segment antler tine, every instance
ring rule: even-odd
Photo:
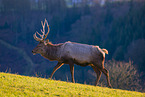
[[[45,33],[45,21],[44,24],[42,20],[41,22],[43,30],[41,29],[42,34],[41,37],[42,39],[44,37]]]
[[[45,18],[45,22],[47,25],[48,31],[45,35],[44,39],[46,39],[46,38],[49,33],[49,29],[50,31],[49,26],[47,20]]]
[[[42,39],[43,37],[40,33],[36,32]]]
[[[40,38],[36,36],[36,32],[33,36],[36,41],[41,41],[41,39]]]

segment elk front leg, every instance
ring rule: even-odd
[[[74,83],[75,83],[74,76],[74,65],[75,64],[71,63],[69,64],[71,73],[72,81]]]
[[[56,71],[57,70],[64,64],[62,62],[58,62],[56,66],[54,68],[52,73],[51,74],[50,78],[52,78],[53,75]]]

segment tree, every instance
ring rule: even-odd
[[[10,12],[13,11],[14,12],[15,11],[23,13],[30,10],[30,0],[2,0],[3,8],[4,6],[4,11],[8,12],[6,11]]]
[[[145,39],[139,39],[137,40],[136,40],[131,43],[130,42],[130,46],[129,44],[127,48],[127,53],[125,55],[125,59],[128,60],[130,59],[131,60],[136,64],[138,65],[134,66],[139,69],[141,71],[145,71],[144,64],[145,66],[145,60],[144,62],[145,56]]]

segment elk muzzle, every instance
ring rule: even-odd
[[[36,55],[36,51],[33,49],[32,51],[33,55]]]

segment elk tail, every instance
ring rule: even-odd
[[[108,50],[104,49],[102,49],[103,52],[107,54],[108,54]]]

